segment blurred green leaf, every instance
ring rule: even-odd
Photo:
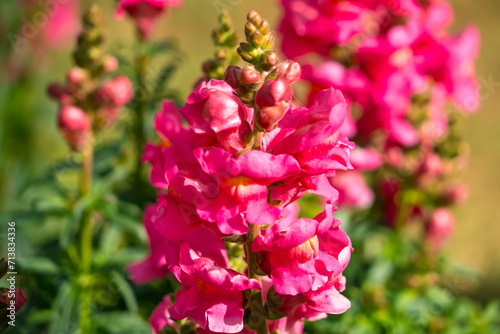
[[[109,312],[107,313],[97,314],[95,318],[98,326],[102,331],[106,331],[106,333],[115,334],[131,333],[138,334],[151,334],[151,328],[148,322],[147,322],[137,315],[132,314],[128,312]]]
[[[136,298],[132,288],[129,283],[125,280],[121,274],[116,271],[111,271],[111,279],[116,285],[126,304],[129,311],[134,314],[138,313],[138,306]]]
[[[57,264],[50,259],[45,257],[23,257],[18,259],[18,264],[21,270],[27,272],[32,272],[50,275],[60,274],[60,269]]]

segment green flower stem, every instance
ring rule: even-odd
[[[82,216],[81,227],[81,259],[80,266],[81,272],[80,277],[81,293],[82,293],[80,313],[80,329],[82,333],[93,333],[92,318],[92,289],[91,280],[92,262],[93,240],[93,225],[91,209],[86,209]],[[82,151],[83,157],[81,185],[81,197],[88,196],[91,190],[93,165],[93,136],[91,132],[84,148]]]
[[[148,98],[149,93],[147,89],[146,76],[148,58],[146,54],[142,53],[137,57],[136,64],[136,72],[139,91],[138,89],[139,95],[135,97],[135,110],[134,129],[136,149],[135,183],[138,187],[141,183],[141,178],[143,166],[141,159],[142,154],[146,140],[144,130],[144,119],[147,108]]]
[[[264,308],[263,301],[262,291],[258,290],[253,290],[251,300],[251,310],[253,314],[251,318],[256,319],[257,324],[254,328],[257,334],[269,334],[269,332],[264,312],[263,313]],[[251,247],[253,240],[260,235],[260,226],[248,223],[249,231],[247,235],[246,254],[249,276],[249,277],[261,282],[261,278],[257,273],[257,268],[256,253],[252,252]]]

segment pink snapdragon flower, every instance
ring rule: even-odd
[[[356,170],[354,171],[342,171],[336,172],[335,176],[330,178],[330,182],[334,188],[339,191],[339,196],[336,204],[342,208],[351,209],[364,209],[370,207],[374,200],[374,192],[365,182],[363,174]]]
[[[278,208],[268,204],[268,186],[277,181],[299,173],[300,167],[297,161],[291,156],[284,154],[275,155],[260,151],[253,150],[235,158],[222,149],[216,148],[209,150],[204,150],[200,148],[193,152],[197,158],[203,171],[215,178],[217,185],[217,190],[212,197],[207,197],[196,209],[201,218],[208,221],[217,222],[221,232],[228,234],[232,231],[238,233],[244,233],[248,231],[247,222],[254,224],[266,224],[271,225],[279,218],[280,212]]]
[[[146,207],[143,222],[149,238],[149,243],[150,253],[144,260],[131,263],[127,267],[132,281],[137,284],[144,284],[151,280],[157,279],[166,276],[168,270],[164,254],[165,242],[161,235],[157,231],[154,226],[153,221],[154,216],[157,214],[157,205],[150,205]]]
[[[253,117],[254,111],[239,100],[233,93],[233,88],[223,81],[213,79],[208,82],[202,82],[195,91],[188,96],[185,106],[179,110],[186,119],[195,133],[198,134],[215,137],[226,149],[234,153],[245,148],[247,144],[245,137],[250,134],[253,127]]]
[[[116,10],[116,14],[118,18],[123,18],[125,11],[135,22],[139,36],[144,40],[150,39],[160,17],[165,14],[170,7],[178,7],[182,6],[183,2],[182,0],[120,0],[120,1]]]
[[[71,0],[67,1],[53,2],[47,5],[48,13],[50,16],[46,24],[42,24],[40,32],[43,40],[44,47],[49,46],[52,48],[56,48],[69,43],[76,37],[80,26],[78,18],[79,16],[79,0]]]
[[[188,317],[204,329],[208,329],[215,332],[232,333],[237,333],[243,330],[243,291],[250,289],[261,289],[260,283],[225,267],[210,258],[200,256],[194,251],[185,242],[181,242],[179,264],[182,273],[177,277],[184,288],[176,293],[176,302],[169,311],[174,319],[181,319]]]
[[[346,103],[341,93],[333,89],[329,89],[318,93],[310,108],[300,108],[289,111],[278,124],[275,130],[264,137],[263,150],[270,151],[274,154],[289,154],[297,160],[301,168],[301,173],[283,181],[283,183],[272,188],[272,199],[281,202],[282,207],[300,197],[307,191],[327,197],[334,201],[338,194],[325,177],[337,170],[353,169],[348,157],[354,144],[338,131],[344,120],[346,112]]]
[[[264,138],[264,149],[268,151],[272,150],[273,154],[279,154],[286,153],[292,155],[299,163],[304,174],[317,175],[327,173],[337,169],[347,170],[352,167],[349,161],[349,151],[353,148],[353,144],[337,131],[344,122],[346,111],[346,103],[341,92],[332,88],[318,93],[314,102],[309,108],[300,108],[289,111],[278,124],[277,128]]]
[[[284,211],[285,216],[275,224],[262,232],[260,237],[256,238],[252,245],[252,252],[262,252],[263,259],[260,265],[272,279],[276,292],[285,295],[293,295],[303,294],[318,290],[341,273],[349,261],[351,250],[350,241],[339,227],[340,222],[333,217],[334,207],[327,203],[324,211],[313,219],[301,218],[297,219],[293,211],[288,210]],[[329,242],[322,246],[322,238],[329,240],[335,237],[344,241],[344,247],[329,247]],[[331,233],[343,235],[337,237]]]
[[[153,334],[157,334],[164,328],[167,326],[175,328],[176,330],[180,330],[179,329],[176,323],[171,318],[168,309],[173,305],[169,296],[167,294],[154,310],[149,320],[153,330]]]

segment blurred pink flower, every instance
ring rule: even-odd
[[[162,15],[166,13],[169,7],[178,7],[182,6],[183,2],[182,0],[120,0],[120,1],[116,10],[116,14],[118,18],[122,18],[125,12],[134,20],[140,37],[144,40],[149,40],[156,26],[157,22]]]

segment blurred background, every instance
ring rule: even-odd
[[[49,168],[54,168],[53,161],[67,159],[72,156],[57,131],[55,122],[57,107],[46,95],[46,85],[55,80],[62,80],[71,63],[70,57],[78,23],[69,19],[67,23],[68,30],[61,32],[34,27],[29,39],[19,39],[15,27],[19,27],[19,22],[36,19],[36,12],[23,12],[19,3],[30,3],[26,0],[19,1],[7,0],[0,3],[0,58],[2,65],[0,72],[0,205],[2,233],[6,230],[4,223],[13,220],[22,224],[22,212],[30,205],[19,196],[28,182],[34,180]],[[484,301],[500,297],[500,207],[498,203],[500,195],[500,141],[497,136],[500,125],[500,113],[496,110],[500,102],[500,64],[496,47],[500,44],[500,2],[493,0],[470,1],[464,0],[450,0],[455,10],[455,30],[469,23],[475,23],[481,32],[482,47],[477,64],[477,71],[480,87],[482,108],[477,114],[469,115],[461,119],[465,137],[470,145],[470,158],[468,167],[462,172],[462,178],[470,187],[470,195],[467,202],[456,208],[457,230],[446,251],[456,262],[469,269],[477,269],[479,279],[464,282],[461,288],[467,294]],[[184,7],[172,10],[169,16],[163,20],[156,34],[157,39],[175,37],[186,57],[169,86],[180,92],[182,98],[186,97],[201,74],[200,64],[206,59],[212,57],[213,47],[210,37],[211,29],[217,25],[217,17],[222,9],[228,9],[242,35],[246,13],[254,8],[276,26],[281,14],[276,1],[262,0],[186,0]],[[107,45],[112,53],[117,50],[125,53],[132,48],[134,33],[133,26],[128,20],[116,21],[113,13],[115,1],[105,0],[98,2],[108,19],[106,24],[109,31]],[[91,1],[81,0],[80,8],[87,8]],[[57,42],[50,39],[59,33]]]

